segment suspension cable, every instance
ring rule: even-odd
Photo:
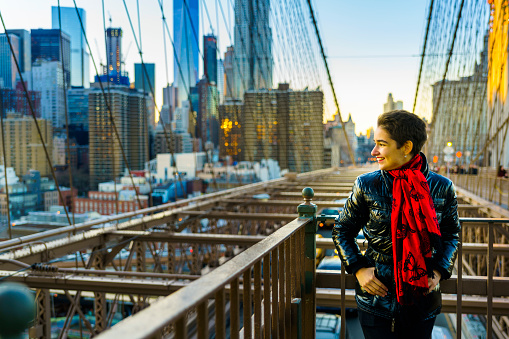
[[[331,75],[329,69],[324,49],[318,28],[313,9],[310,0],[307,0],[311,16],[312,21],[314,26],[317,39],[319,43],[322,56],[325,66],[333,95],[334,101],[336,106],[339,119],[341,123],[347,145],[352,162],[355,167],[356,165],[355,158],[349,141],[344,122],[342,118],[338,102]]]
[[[23,87],[26,98],[30,108],[30,111],[34,121],[36,129],[40,138],[43,149],[48,163],[50,167],[51,173],[61,201],[64,201],[52,163],[44,140],[35,113],[32,102],[25,83],[23,77],[20,67],[11,42],[10,35],[7,30],[4,22],[3,17],[0,10],[0,18],[11,52],[12,57],[15,63],[21,83]],[[65,210],[66,216],[69,224],[72,224],[68,213],[66,208]]]

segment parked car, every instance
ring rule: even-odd
[[[334,270],[341,271],[341,261],[338,255],[333,256],[328,256],[324,257],[318,265],[316,270]],[[317,306],[317,312],[322,312],[336,314],[341,314],[341,308],[338,302],[337,307],[333,307]],[[346,308],[346,317],[353,317],[357,316],[357,308]]]
[[[318,312],[316,315],[316,339],[340,339],[341,323],[341,317],[336,314],[331,314]]]
[[[319,264],[318,263],[317,269],[328,270],[341,270],[341,261],[339,257],[340,256],[331,256],[327,257],[324,257]]]
[[[320,215],[323,216],[332,216],[335,218],[329,218],[325,220],[319,222],[319,227],[321,228],[332,229],[335,223],[336,218],[340,215],[340,210],[335,208],[325,208],[320,211]]]
[[[432,331],[432,339],[453,339],[453,337],[451,333],[448,328],[441,326],[437,326],[435,325]]]

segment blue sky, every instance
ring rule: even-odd
[[[378,0],[353,1],[335,0],[313,0],[333,79],[341,110],[344,120],[350,112],[359,132],[364,132],[371,126],[376,124],[376,117],[381,113],[389,92],[393,92],[394,99],[403,101],[405,109],[412,110],[420,58],[415,56],[421,52],[428,1]],[[140,5],[144,61],[156,63],[156,93],[158,105],[162,102],[161,89],[166,83],[161,14],[157,0],[139,0]],[[57,6],[57,1],[24,0],[10,1],[3,0],[0,10],[8,29],[51,28],[51,6]],[[126,59],[127,70],[133,75],[134,63],[140,60],[127,19],[122,0],[104,0],[107,19],[111,14],[113,27],[123,27],[125,39],[123,43],[124,54],[132,40]],[[93,54],[98,63],[98,53],[104,61],[104,48],[101,0],[76,0],[78,5],[87,11],[87,29]],[[223,53],[230,42],[221,16],[219,16],[219,45]],[[171,32],[172,23],[171,10],[173,1],[163,0],[165,12]],[[138,33],[135,0],[126,0],[127,4]],[[215,6],[216,0],[205,0],[214,26],[216,26]],[[228,17],[233,18],[231,7],[232,0],[221,0]],[[169,83],[173,80],[173,64],[170,52],[168,65]],[[206,19],[200,23],[200,31],[210,32],[208,19],[202,15]],[[60,0],[61,6],[74,7],[72,0]],[[333,103],[330,100],[328,112],[334,112]],[[310,17],[306,11],[305,18]],[[93,72],[92,63],[89,69]]]

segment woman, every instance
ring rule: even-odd
[[[373,338],[430,338],[435,319],[441,308],[441,295],[439,289],[439,281],[450,277],[456,257],[460,227],[457,211],[457,202],[454,186],[450,180],[429,170],[425,156],[420,151],[427,138],[425,123],[415,114],[400,110],[385,113],[379,116],[374,137],[375,145],[371,153],[377,160],[380,170],[359,176],[332,233],[333,240],[348,273],[356,275],[357,280],[356,297],[360,322],[366,339]],[[363,255],[356,243],[356,237],[362,227],[368,245],[367,251]]]

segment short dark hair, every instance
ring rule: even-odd
[[[381,114],[378,118],[377,123],[378,127],[382,128],[388,132],[392,139],[394,139],[397,143],[398,148],[402,147],[406,141],[412,141],[413,145],[411,153],[415,155],[419,153],[427,139],[426,126],[425,122],[415,114],[404,110],[394,110]]]

